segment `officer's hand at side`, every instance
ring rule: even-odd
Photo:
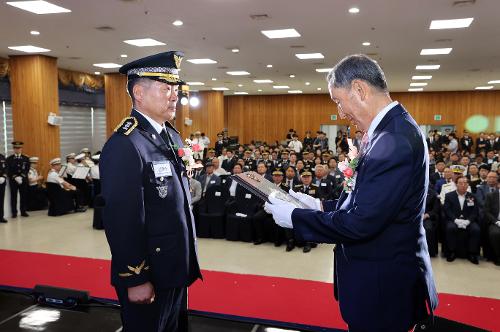
[[[143,284],[138,286],[128,288],[128,297],[130,302],[138,304],[151,304],[154,300],[155,294],[153,285],[149,282],[147,282]]]
[[[322,211],[320,200],[311,196],[304,194],[305,193],[296,192],[291,189],[290,188],[289,193],[290,195],[298,200],[307,206],[308,209],[318,210]]]

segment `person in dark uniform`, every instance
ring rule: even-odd
[[[300,175],[301,181],[302,183],[294,186],[293,189],[296,192],[300,192],[308,195],[314,198],[319,198],[319,187],[315,184],[312,183],[312,173],[308,170],[304,170]],[[311,247],[312,248],[317,246],[311,242],[305,242],[303,249],[303,253],[307,253],[311,251]],[[294,236],[293,229],[290,235],[290,229],[285,229],[285,233],[288,233],[287,237]]]
[[[217,140],[215,144],[215,149],[217,157],[218,155],[219,157],[222,153],[223,148],[227,147],[227,141],[224,141],[222,133],[218,133],[217,136]]]
[[[24,143],[20,141],[14,141],[12,143],[14,150],[14,154],[10,155],[6,160],[7,166],[7,171],[9,178],[12,218],[17,218],[17,197],[18,191],[20,196],[20,206],[21,216],[26,217],[30,216],[26,213],[27,207],[28,175],[30,167],[29,158],[25,155],[22,154],[22,148]]]
[[[111,283],[115,287],[121,307],[123,331],[170,331],[178,331],[179,313],[187,310],[182,304],[186,288],[202,276],[197,258],[195,229],[187,171],[175,148],[184,145],[179,133],[170,123],[174,119],[178,97],[178,85],[183,84],[178,74],[183,52],[172,51],[145,57],[122,66],[119,71],[128,77],[127,89],[132,101],[133,108],[131,114],[120,123],[103,148],[100,159],[100,171],[102,195],[104,200],[103,223],[112,255],[111,272]]]
[[[5,223],[7,223],[7,221],[4,217],[4,204],[3,204],[5,196],[5,191],[7,180],[8,175],[7,174],[7,168],[6,159],[4,155],[0,153],[0,205],[0,211],[1,215],[0,222]]]

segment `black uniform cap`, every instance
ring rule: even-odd
[[[153,55],[133,61],[123,66],[119,69],[119,73],[127,75],[127,79],[142,78],[147,78],[170,84],[181,85],[186,84],[179,78],[179,70],[184,54],[179,51],[170,51]]]

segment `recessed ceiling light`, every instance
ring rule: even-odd
[[[324,57],[325,56],[321,53],[303,53],[301,54],[295,54],[296,57],[303,60],[306,59],[323,59]]]
[[[124,42],[131,45],[139,47],[143,47],[160,46],[167,45],[164,43],[151,38],[142,38],[144,39],[139,39],[125,40]]]
[[[491,80],[493,81],[489,81],[488,84],[500,84],[500,80]]]
[[[236,91],[238,92],[234,92],[235,95],[248,95],[248,92]]]
[[[97,64],[93,64],[93,66],[103,68],[108,68],[106,69],[113,68],[118,68],[122,66],[123,65],[112,63],[95,63]]]
[[[211,80],[213,81],[217,81],[217,78],[212,78]]]
[[[416,76],[412,76],[412,80],[427,80],[432,79],[432,76],[430,75],[414,75]]]
[[[243,84],[238,84],[238,87],[243,87]]]
[[[305,85],[308,86],[312,83],[309,82],[305,82]]]
[[[234,53],[238,53],[241,51],[237,48],[234,48],[230,50]]]
[[[359,8],[355,7],[351,7],[348,11],[350,12],[348,13],[355,14],[356,14],[360,12]]]
[[[127,54],[121,54],[120,57],[125,58],[129,57],[128,56]]]
[[[369,42],[363,42],[362,45],[365,46],[369,46],[372,44]]]
[[[295,78],[295,75],[294,74],[290,74],[289,77],[291,78]]]
[[[226,87],[215,87],[213,88],[212,89],[212,90],[217,91],[226,91],[230,90]]]
[[[277,86],[273,86],[274,89],[289,89],[290,87],[285,85],[281,86],[275,85]]]
[[[489,90],[494,88],[494,86],[479,86],[474,88],[477,90]]]
[[[263,90],[262,89],[258,89],[258,92],[262,92]]]
[[[414,92],[423,91],[423,88],[409,88],[408,91],[410,92]]]
[[[302,90],[289,90],[288,93],[293,94],[298,94],[302,93]]]
[[[417,65],[415,69],[418,70],[438,70],[440,67],[440,65]]]
[[[37,53],[48,52],[51,50],[31,45],[26,45],[24,46],[10,46],[8,47],[9,49],[23,52],[28,53]]]
[[[255,83],[261,84],[268,83],[273,83],[273,81],[269,79],[256,79],[252,81]]]
[[[317,90],[320,91],[323,89],[320,87],[318,87]]]
[[[269,64],[265,67],[270,68],[274,67],[273,66],[272,64]]]
[[[30,34],[33,35],[40,35],[40,32],[38,31],[32,30],[34,31],[30,31]]]
[[[205,85],[203,82],[186,82],[188,86],[198,86]]]
[[[429,29],[448,29],[465,28],[469,27],[472,22],[475,18],[465,18],[461,19],[439,20],[432,20]]]
[[[423,49],[421,50],[420,55],[441,55],[450,54],[450,53],[452,50],[452,48],[436,48],[434,49]]]
[[[187,61],[194,64],[213,64],[217,63],[217,61],[210,59],[205,58],[201,59],[188,59]]]
[[[97,71],[93,73],[96,75],[100,75],[102,73],[98,71]]]
[[[287,38],[293,38],[302,36],[293,28],[291,29],[267,30],[262,31],[260,32],[270,39]]]
[[[46,1],[38,0],[34,1],[23,1],[7,2],[7,4],[18,8],[24,10],[37,14],[45,14],[62,13],[66,13],[71,12],[71,10],[55,5]]]
[[[174,26],[182,26],[183,24],[184,23],[180,20],[177,20],[172,23]]]
[[[429,83],[413,82],[415,83],[410,83],[410,86],[413,87],[418,87],[427,86],[428,84]]]
[[[239,76],[250,75],[250,73],[246,71],[227,71],[229,72],[225,72],[229,75],[235,76]]]
[[[315,69],[317,71],[315,72],[322,73],[329,72],[334,68],[319,68]]]

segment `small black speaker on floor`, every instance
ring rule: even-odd
[[[72,308],[82,304],[87,304],[89,301],[89,294],[87,291],[83,291],[71,289],[42,285],[36,285],[33,291],[33,295],[34,295],[38,303],[47,305],[52,306],[58,306]]]

